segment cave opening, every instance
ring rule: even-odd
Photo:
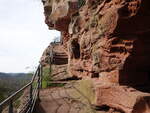
[[[79,59],[80,57],[80,46],[78,42],[74,40],[72,42],[72,48],[73,54],[75,59]]]
[[[137,90],[147,93],[150,93],[150,72],[149,67],[150,69],[149,57],[145,55],[143,58],[143,56],[137,57],[138,55],[136,54],[134,55],[133,55],[126,59],[126,61],[122,70],[120,70],[119,75],[120,73],[119,82],[122,85],[127,85],[131,87],[136,89]],[[142,47],[144,46],[140,46],[138,47]]]

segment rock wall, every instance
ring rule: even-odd
[[[150,76],[150,56],[149,51],[150,53],[149,45],[150,41],[149,37],[150,37],[150,0],[43,0],[45,18],[45,22],[49,27],[49,29],[55,29],[61,31],[63,43],[69,58],[68,62],[68,69],[71,76],[76,76],[80,78],[91,78],[98,83],[103,83],[123,85],[131,86],[135,88],[138,86],[149,86]],[[128,112],[133,110],[125,111]],[[133,107],[130,108],[133,109]]]
[[[51,42],[49,45],[44,51],[41,58],[40,59],[40,64],[45,67],[45,66],[49,66],[49,65],[54,63],[54,60],[55,54],[57,51],[56,50],[61,48],[59,48],[61,44],[62,43],[56,42]]]

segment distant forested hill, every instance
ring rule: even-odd
[[[24,85],[28,83],[31,79],[32,78],[32,74],[22,73],[4,73],[0,72],[0,101],[1,101],[5,98],[12,94],[12,93],[16,91]]]

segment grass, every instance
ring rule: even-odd
[[[42,84],[42,88],[55,87],[62,87],[66,84],[64,83],[51,83],[52,80],[53,82],[51,74],[52,72],[52,68],[51,70],[50,66],[45,66],[47,67],[43,67],[43,71]]]
[[[49,83],[52,79],[51,78],[51,74],[52,70],[51,70],[50,66],[45,66],[47,67],[43,67],[43,71],[42,84],[42,88],[46,88],[50,85],[48,85]]]
[[[47,88],[48,86],[49,81],[51,81],[51,74],[50,76],[51,72],[50,66],[45,66],[47,67],[43,67],[43,71],[42,84],[42,88]]]
[[[48,86],[47,81],[42,81],[42,88],[47,88]]]

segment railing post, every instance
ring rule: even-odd
[[[32,100],[33,94],[32,96],[33,88],[31,83],[30,88],[30,101],[32,101]]]
[[[32,105],[33,95],[32,96],[33,89],[32,84],[31,82],[30,89],[30,98],[29,102],[30,100],[29,105],[29,113],[33,112],[31,111],[32,109]]]
[[[40,81],[41,75],[40,77],[41,73],[41,64],[38,69],[38,81],[37,86],[38,84],[38,91],[37,98],[39,101],[39,93],[41,84]]]
[[[9,105],[9,109],[8,113],[13,113],[13,101],[11,99]]]

